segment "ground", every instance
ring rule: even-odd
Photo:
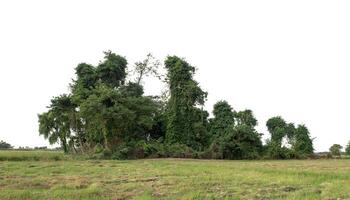
[[[194,160],[182,159],[154,159],[119,161],[115,160],[89,160],[72,158],[59,152],[28,152],[0,151],[0,200],[13,199],[107,199],[309,199],[350,199],[350,159],[326,160],[253,161]]]

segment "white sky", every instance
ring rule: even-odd
[[[0,0],[0,138],[16,146],[43,146],[49,144],[38,133],[37,113],[45,112],[51,97],[68,91],[68,85],[74,76],[74,67],[81,62],[96,64],[103,58],[102,52],[109,49],[126,57],[130,64],[142,59],[149,51],[162,60],[168,55],[177,55],[184,58],[199,69],[196,78],[202,87],[210,93],[206,107],[210,112],[215,102],[222,99],[226,100],[237,110],[248,108],[253,110],[260,124],[258,129],[266,134],[265,122],[269,117],[280,115],[290,122],[305,123],[310,130],[312,137],[316,137],[314,144],[317,151],[327,150],[331,144],[336,143],[343,145],[350,139],[349,115],[350,111],[349,79],[350,55],[350,1],[299,0],[287,1],[280,0],[270,1],[252,0],[236,1],[212,1],[166,0],[114,1],[66,0],[54,1]],[[158,83],[146,84],[147,93],[158,93],[160,87]]]

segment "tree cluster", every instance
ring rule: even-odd
[[[152,157],[184,157],[230,159],[254,159],[262,157],[277,158],[296,158],[308,156],[313,153],[313,147],[309,132],[305,125],[295,126],[291,123],[287,123],[280,117],[274,117],[267,121],[267,126],[272,138],[264,146],[261,140],[262,134],[255,129],[258,123],[251,110],[236,111],[225,101],[220,101],[215,104],[213,110],[213,117],[209,118],[209,113],[203,109],[208,93],[202,90],[198,82],[194,80],[196,69],[183,59],[176,56],[168,56],[164,62],[165,76],[159,75],[158,68],[160,64],[150,53],[144,61],[136,63],[133,70],[136,77],[134,81],[127,69],[127,61],[124,57],[108,51],[101,62],[96,66],[85,63],[79,64],[75,69],[76,77],[70,85],[70,93],[53,97],[47,111],[38,115],[39,121],[39,134],[44,136],[52,144],[59,142],[65,153],[79,153],[118,159]],[[144,94],[142,78],[151,75],[156,76],[166,83],[168,89],[167,95],[159,96],[148,96]],[[289,145],[283,144],[285,139]]]
[[[329,149],[329,157],[336,156],[334,157],[339,157],[339,158],[344,154],[349,156],[350,154],[350,141],[348,141],[347,146],[346,144],[345,149],[342,145],[338,144],[333,144]],[[344,148],[344,152],[342,151]]]
[[[0,149],[12,149],[13,147],[12,148],[11,144],[8,143],[2,140],[0,142]]]
[[[297,158],[306,157],[313,153],[314,150],[313,145],[313,139],[311,139],[309,131],[305,125],[300,125],[296,126],[292,123],[287,123],[282,117],[278,116],[269,119],[266,124],[266,125],[271,136],[266,145],[266,153],[269,157],[274,158],[283,158],[281,159],[290,158]]]

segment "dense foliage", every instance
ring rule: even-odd
[[[128,61],[123,57],[109,51],[104,53],[104,59],[96,66],[85,63],[79,64],[75,69],[76,77],[70,85],[70,93],[53,97],[47,111],[38,115],[39,119],[39,134],[44,136],[51,144],[59,143],[65,153],[78,153],[87,154],[97,157],[114,158],[118,159],[152,157],[185,157],[231,159],[254,159],[263,157],[274,158],[300,158],[308,156],[313,153],[312,139],[308,130],[304,124],[296,126],[291,123],[287,123],[280,117],[272,117],[266,124],[271,136],[264,146],[261,140],[262,134],[256,130],[258,122],[251,110],[235,111],[227,101],[219,101],[214,105],[212,118],[209,117],[209,113],[203,109],[208,93],[201,89],[198,82],[194,80],[196,69],[183,59],[176,56],[168,56],[163,64],[167,74],[161,75],[158,70],[160,63],[150,53],[143,61],[135,63],[133,78],[127,69]],[[168,90],[165,95],[155,96],[148,96],[144,94],[142,78],[146,76],[154,76],[166,83]],[[287,144],[283,144],[286,139]]]
[[[267,143],[266,147],[267,155],[272,158],[278,158],[282,159],[289,158],[300,158],[305,157],[313,153],[314,148],[313,147],[313,143],[310,137],[310,133],[305,125],[298,125],[297,127],[292,123],[287,123],[282,117],[278,116],[270,118],[267,122],[266,125],[271,136]]]
[[[350,141],[349,141],[345,149],[345,151],[346,155],[350,155]]]
[[[341,145],[337,144],[333,144],[330,148],[329,150],[332,155],[335,156],[341,156],[341,151],[343,148]]]
[[[2,140],[0,142],[0,149],[11,149],[12,147],[10,144]]]
[[[170,97],[167,103],[165,112],[167,124],[166,127],[166,142],[170,144],[179,143],[184,144],[194,149],[199,150],[204,148],[203,144],[201,142],[202,137],[205,137],[206,131],[204,115],[207,115],[195,106],[203,106],[207,93],[200,88],[195,80],[192,79],[196,69],[190,65],[185,61],[175,56],[172,57],[168,57],[165,62],[165,67],[167,70],[167,80],[169,85]]]

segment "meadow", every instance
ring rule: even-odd
[[[350,159],[324,160],[276,160],[240,161],[177,159],[151,159],[118,161],[120,160],[91,160],[65,155],[61,152],[53,151],[0,151],[0,200],[24,199],[28,200],[47,199],[350,199]]]

